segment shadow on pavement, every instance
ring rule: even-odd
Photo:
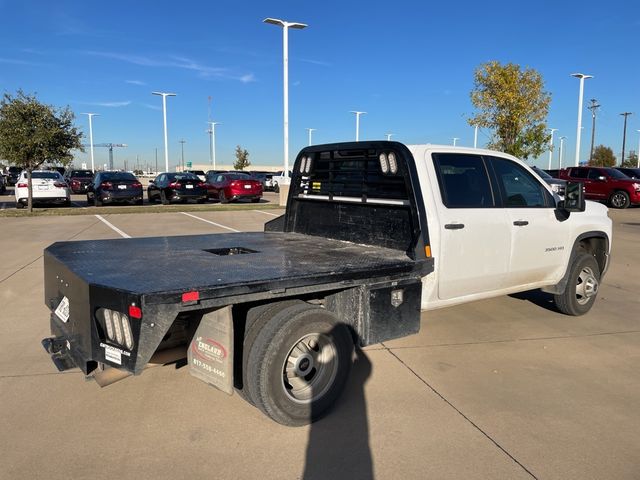
[[[516,293],[509,295],[509,297],[521,300],[528,301],[540,307],[544,308],[548,310],[557,313],[561,313],[556,306],[552,294],[546,293],[540,290],[532,290],[530,291]]]
[[[371,373],[372,366],[364,351],[356,348],[356,359],[342,396],[328,415],[312,424],[307,445],[306,462],[303,476],[304,480],[327,479],[336,480],[345,479],[353,480],[374,478],[372,458],[369,443],[369,430],[364,386]]]

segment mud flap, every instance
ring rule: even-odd
[[[221,390],[230,395],[233,393],[233,327],[231,306],[227,306],[204,315],[194,336],[189,347],[188,354],[189,370],[191,375]]]

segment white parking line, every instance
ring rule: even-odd
[[[185,215],[193,218],[213,225],[222,228],[226,229],[233,232],[239,232],[241,231],[210,221],[185,212],[179,212]]]
[[[101,216],[96,214],[95,217],[96,217],[124,238],[131,238],[131,236],[130,236],[118,228],[116,227]]]
[[[254,211],[268,215],[276,217],[282,216],[280,215],[271,213],[264,211],[258,210],[254,210]]]

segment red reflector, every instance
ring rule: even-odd
[[[182,294],[182,302],[187,302],[198,301],[199,299],[199,292],[197,291],[193,291],[191,292],[186,292]]]
[[[132,318],[141,319],[142,317],[142,312],[141,308],[130,304],[129,309],[129,316]]]

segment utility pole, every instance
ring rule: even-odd
[[[551,135],[550,134],[549,152],[549,156],[548,169],[551,169],[551,165],[553,152],[553,140],[554,132],[559,130],[556,128],[549,128]]]
[[[588,108],[592,113],[592,126],[591,145],[590,150],[589,163],[591,164],[593,158],[594,142],[595,135],[596,119],[596,111],[601,105],[598,104],[596,99],[590,99],[591,104]]]
[[[156,146],[155,151],[155,172],[154,172],[157,176],[158,172],[158,150]]]
[[[184,173],[184,143],[186,143],[187,142],[183,139],[182,139],[178,142],[181,143],[181,156],[182,170]]]
[[[624,117],[623,137],[622,150],[621,161],[621,165],[624,163],[625,157],[624,158],[625,153],[626,133],[627,121],[627,117],[633,113],[631,112],[624,112],[619,114]]]

